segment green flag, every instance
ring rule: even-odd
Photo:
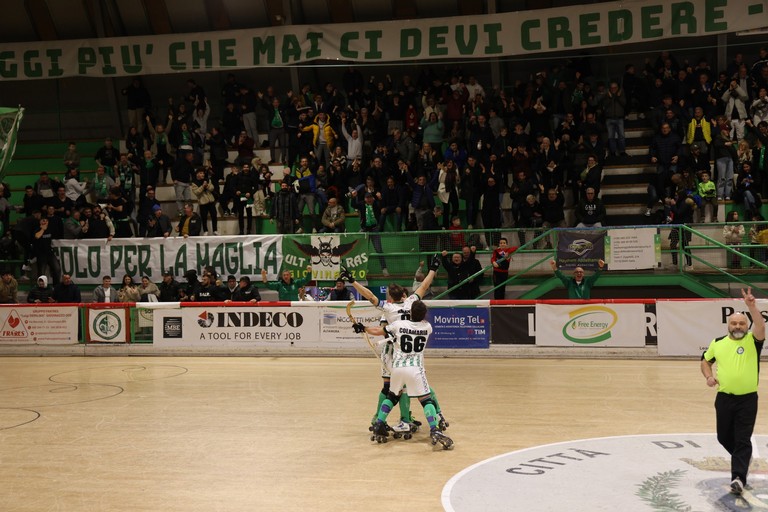
[[[12,159],[15,152],[19,128],[24,112],[24,108],[12,108],[0,107],[0,180],[5,178],[6,170]]]

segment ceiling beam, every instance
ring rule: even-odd
[[[286,14],[284,11],[283,4],[282,0],[265,0],[265,5],[268,16],[270,23],[274,26],[281,26],[286,23]]]
[[[527,10],[531,10],[544,9],[553,7],[553,0],[526,0],[526,4]]]
[[[144,9],[151,28],[154,34],[169,34],[173,33],[173,30],[167,7],[165,0],[140,0]]]
[[[355,21],[354,16],[354,10],[350,0],[327,0],[330,17],[332,23],[352,23]]]
[[[416,19],[418,15],[415,4],[412,0],[393,0],[393,19]]]
[[[458,7],[459,15],[464,16],[474,15],[478,15],[483,14],[483,0],[458,0]]]
[[[83,5],[86,16],[92,29],[92,33],[99,37],[115,37],[122,34],[117,34],[110,18],[100,5],[95,5],[94,2],[99,0],[83,0]]]
[[[218,31],[231,29],[231,22],[228,11],[222,0],[204,0],[206,12],[212,30],[218,30]]]
[[[24,2],[27,13],[39,40],[49,41],[58,39],[58,34],[56,28],[45,0],[26,0]]]

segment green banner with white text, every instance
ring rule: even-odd
[[[334,281],[338,276],[341,265],[345,265],[356,279],[366,279],[368,267],[368,244],[366,234],[359,234],[297,235],[284,238],[283,247],[284,262],[283,270],[291,270],[296,275],[305,276],[303,272],[308,266],[312,265],[312,279],[316,281]]]
[[[115,38],[31,42],[4,44],[0,50],[0,80],[44,79],[76,76],[107,77],[292,65],[323,59],[365,63],[467,58],[495,58],[536,53],[602,47],[680,37],[693,37],[757,29],[768,25],[768,0],[716,0],[664,1],[637,0],[484,15],[346,24],[300,25],[186,34],[158,35]]]

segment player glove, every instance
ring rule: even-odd
[[[346,282],[353,283],[355,282],[355,280],[351,273],[346,267],[342,265],[340,268],[341,268],[339,275],[339,278]]]
[[[365,326],[361,323],[357,322],[352,324],[352,326],[355,332],[356,333],[360,334],[365,332]]]
[[[435,272],[439,269],[441,262],[441,258],[439,254],[434,254],[431,259],[429,265],[429,270],[434,270]]]

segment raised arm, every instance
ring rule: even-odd
[[[356,281],[349,270],[342,264],[340,273],[339,278],[346,282],[350,283],[358,292],[362,296],[369,301],[375,306],[378,306],[380,302],[379,298],[370,290],[365,287]]]
[[[752,333],[756,341],[763,341],[765,338],[765,321],[756,304],[756,300],[751,291],[751,287],[745,292],[742,288],[741,292],[749,312],[752,319]]]
[[[439,254],[434,254],[431,259],[429,265],[429,272],[420,285],[418,289],[413,292],[420,297],[419,298],[423,297],[429,289],[433,281],[437,271],[440,265],[441,258]]]

